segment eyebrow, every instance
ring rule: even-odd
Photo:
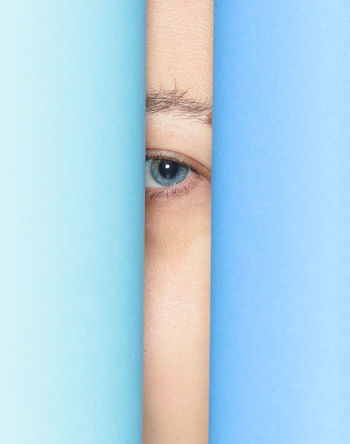
[[[148,91],[146,95],[146,109],[147,113],[152,114],[163,112],[174,112],[184,117],[196,120],[209,125],[212,125],[212,106],[210,101],[202,101],[189,97],[187,91],[179,91],[176,86],[174,89],[170,90],[161,89],[157,91]]]

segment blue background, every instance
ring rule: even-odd
[[[344,444],[350,442],[350,211],[350,2],[343,0],[291,0],[242,1],[220,0],[215,3],[213,161],[212,302],[210,439],[212,444]]]
[[[141,0],[95,1],[12,0],[0,3],[0,297],[0,442],[4,444],[115,444],[142,443],[142,375],[144,176],[145,40],[145,2]]]

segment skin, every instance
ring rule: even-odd
[[[153,155],[168,153],[174,159],[184,160],[197,171],[184,181],[186,192],[181,187],[181,192],[157,194],[161,188],[146,189],[145,297],[144,402],[144,444],[204,444],[208,442],[209,337],[210,281],[210,203],[211,135],[211,126],[201,114],[189,115],[178,109],[154,112],[147,115],[147,151]],[[174,91],[175,85],[179,94],[185,92],[185,97],[210,105],[212,94],[212,38],[213,0],[148,0],[147,47],[147,91]]]

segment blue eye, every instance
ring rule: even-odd
[[[146,162],[146,187],[169,187],[174,185],[182,181],[187,178],[191,171],[190,168],[180,163],[173,160],[167,159],[147,159]]]

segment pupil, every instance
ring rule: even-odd
[[[175,162],[166,160],[162,160],[159,164],[158,170],[162,177],[166,179],[171,179],[175,177],[177,173],[180,165]]]

